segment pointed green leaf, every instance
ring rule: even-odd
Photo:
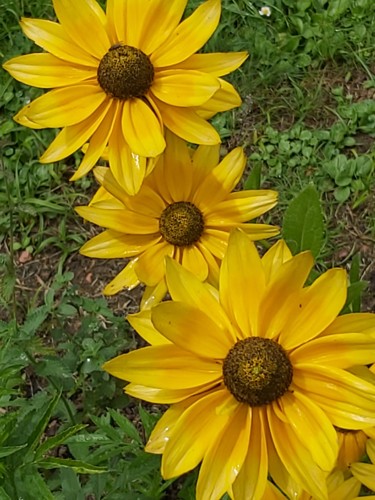
[[[75,472],[85,474],[94,474],[108,472],[108,469],[90,464],[86,462],[72,459],[66,459],[54,457],[48,457],[44,459],[37,462],[37,466],[47,469],[53,469],[57,468],[66,467],[73,469]]]
[[[43,456],[47,451],[58,446],[63,443],[65,443],[68,438],[74,435],[87,426],[87,424],[79,424],[69,428],[50,438],[45,441],[37,448],[35,456],[36,460]]]
[[[13,454],[14,453],[27,446],[27,444],[22,444],[24,445],[14,446],[8,446],[0,447],[0,458],[2,458]]]
[[[38,424],[31,435],[28,441],[29,449],[31,451],[35,450],[39,443],[41,437],[43,433],[49,422],[55,408],[61,396],[61,391],[59,391],[54,397],[49,404],[45,412],[41,417]]]
[[[293,254],[306,250],[310,250],[315,258],[319,254],[324,240],[324,228],[323,215],[319,198],[316,188],[312,185],[309,185],[290,203],[285,213],[284,218],[282,231],[283,237],[290,248]]]

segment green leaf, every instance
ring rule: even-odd
[[[306,250],[310,250],[315,258],[319,253],[323,244],[324,230],[323,216],[319,197],[316,188],[312,185],[308,185],[290,204],[285,212],[282,231],[284,240],[285,239],[293,254]]]
[[[11,498],[1,486],[0,487],[0,500],[12,500]]]
[[[333,193],[336,200],[340,203],[344,203],[350,196],[351,191],[349,186],[340,186],[336,188],[335,188]]]
[[[21,328],[22,333],[25,337],[29,338],[34,336],[39,328],[43,323],[46,319],[50,311],[47,306],[41,306],[36,309],[31,310]]]
[[[57,468],[66,467],[73,469],[75,472],[85,474],[96,474],[101,473],[108,472],[108,469],[101,467],[96,466],[83,461],[76,460],[70,459],[65,459],[54,457],[48,457],[44,459],[37,462],[37,466],[47,469],[53,469]]]
[[[336,18],[345,12],[350,6],[350,0],[330,0],[328,4],[328,8],[327,12],[328,16]]]
[[[74,435],[83,429],[87,427],[87,424],[79,424],[69,428],[50,438],[45,441],[37,448],[35,456],[36,460],[41,457],[49,450],[58,446],[63,443],[65,443],[68,438]]]
[[[24,445],[14,446],[8,446],[0,447],[0,458],[2,458],[11,455],[15,453],[21,449],[27,446],[27,444],[22,444]]]
[[[15,477],[14,476],[17,492],[17,499],[30,500],[40,499],[47,500],[54,500],[54,497],[44,480],[35,467],[23,467],[16,470]]]
[[[344,312],[360,312],[361,307],[361,297],[363,292],[366,288],[368,286],[368,282],[362,280],[357,282],[350,284],[347,291],[347,298],[346,303],[343,309]]]
[[[44,431],[48,424],[54,410],[61,396],[61,391],[59,391],[54,397],[49,404],[45,412],[41,417],[38,424],[31,435],[28,441],[29,448],[32,452],[38,445],[41,437]]]
[[[244,188],[245,190],[252,189],[259,189],[261,184],[261,164],[259,163],[254,166],[253,166],[249,175],[244,184]]]
[[[124,434],[142,445],[142,441],[138,432],[135,426],[125,417],[113,409],[108,409],[109,412],[112,418],[117,424],[124,433]]]

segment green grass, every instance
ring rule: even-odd
[[[189,474],[173,487],[159,477],[160,459],[143,451],[143,446],[161,410],[151,405],[143,405],[123,395],[122,386],[100,369],[104,361],[136,345],[136,337],[122,318],[126,311],[115,314],[105,299],[80,294],[66,263],[87,238],[86,227],[74,213],[73,206],[87,202],[96,186],[91,176],[74,184],[68,182],[79,160],[80,154],[54,165],[41,165],[38,159],[56,133],[50,130],[36,131],[18,126],[11,118],[19,109],[42,92],[16,82],[0,69],[0,379],[0,408],[4,409],[0,418],[0,499],[61,499],[152,500],[174,498],[193,500],[196,473]],[[303,227],[298,224],[307,199],[301,195],[292,214],[284,212],[307,186],[315,186],[308,193],[316,226],[315,252],[319,271],[338,264],[351,267],[351,291],[346,310],[359,310],[363,273],[374,257],[375,229],[375,183],[374,166],[375,106],[374,101],[375,9],[373,0],[275,0],[268,2],[273,12],[269,19],[259,16],[258,11],[264,3],[244,0],[224,0],[220,26],[204,50],[211,51],[248,50],[251,57],[229,78],[239,89],[244,101],[241,108],[213,118],[227,149],[242,144],[249,156],[247,187],[272,187],[280,192],[280,204],[268,218],[281,224],[285,220],[284,236],[297,244]],[[0,56],[5,60],[37,49],[23,35],[18,25],[20,16],[52,19],[54,14],[49,0],[0,0]],[[54,278],[45,285],[37,283],[26,292],[20,281],[19,257],[23,250],[37,262],[45,257],[53,262]],[[188,13],[201,2],[190,0]]]

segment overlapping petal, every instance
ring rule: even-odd
[[[83,66],[74,65],[47,53],[39,53],[37,54],[32,54],[16,57],[5,63],[3,66],[13,77],[22,83],[36,87],[47,88],[68,86],[72,85],[73,87],[66,89],[68,93],[75,89],[74,84],[80,84],[84,81],[96,77],[96,71],[91,68],[87,68]],[[75,98],[73,92],[71,99]],[[76,107],[80,108],[79,103]],[[105,94],[102,98],[104,101]]]
[[[160,46],[152,53],[150,58],[153,64],[159,67],[169,66],[180,62],[186,59],[201,48],[212,35],[218,24],[221,11],[221,5],[220,0],[207,0],[202,4],[186,19],[177,26],[164,43]]]
[[[115,358],[105,363],[102,368],[118,378],[129,380],[133,383],[163,389],[188,389],[219,380],[221,376],[221,365],[215,361],[204,358],[198,358],[192,354],[171,344],[167,344],[143,348]]]

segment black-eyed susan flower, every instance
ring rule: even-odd
[[[117,182],[109,169],[104,167],[95,168],[95,173],[102,186],[89,206],[77,208],[78,213],[86,219],[108,229],[86,243],[80,250],[83,255],[99,258],[130,258],[129,263],[104,290],[104,294],[114,294],[125,287],[131,289],[143,281],[148,287],[144,296],[143,305],[161,299],[166,293],[164,257],[168,255],[195,274],[199,279],[216,283],[218,279],[219,264],[224,255],[230,230],[239,226],[255,240],[269,237],[278,234],[278,228],[265,224],[246,222],[263,214],[277,203],[277,192],[269,190],[247,190],[232,192],[242,176],[246,163],[242,148],[235,148],[219,163],[219,146],[200,146],[195,150],[190,149],[185,142],[171,134],[167,134],[167,148],[152,172],[146,179],[138,194],[131,196],[127,195],[122,183]]]
[[[162,477],[171,478],[187,472],[201,463],[196,493],[197,500],[219,500],[226,491],[235,500],[263,499],[269,473],[276,485],[286,480],[281,478],[286,470],[289,479],[318,500],[328,499],[326,479],[335,466],[338,453],[338,444],[335,426],[350,429],[365,429],[375,424],[375,388],[373,384],[349,371],[352,366],[371,364],[375,356],[375,338],[373,333],[363,333],[365,321],[368,329],[373,327],[373,317],[366,316],[358,332],[352,315],[337,317],[346,301],[347,281],[345,269],[333,269],[324,273],[309,286],[304,285],[314,263],[309,251],[292,257],[286,245],[280,240],[261,258],[248,236],[237,229],[231,235],[221,267],[218,290],[203,282],[171,259],[167,259],[166,279],[172,300],[160,304],[132,318],[132,324],[152,341],[152,345],[117,357],[104,365],[105,370],[117,377],[131,382],[126,388],[127,393],[149,401],[172,405],[160,419],[150,437],[146,451],[162,454]]]
[[[139,157],[156,157],[165,149],[164,126],[189,142],[200,144],[216,144],[221,141],[215,129],[206,121],[205,117],[238,106],[241,100],[234,88],[220,77],[238,68],[247,57],[246,53],[226,53],[196,54],[210,37],[218,25],[221,11],[221,0],[206,0],[187,18],[180,22],[188,0],[107,0],[106,14],[95,0],[52,0],[58,22],[36,19],[22,19],[21,26],[25,34],[47,52],[15,57],[4,64],[4,68],[17,80],[36,87],[54,89],[24,107],[15,117],[18,123],[33,128],[64,128],[41,157],[41,162],[46,163],[62,160],[88,142],[89,146],[82,162],[72,179],[78,179],[94,166],[108,143],[110,164],[116,178],[122,178],[123,156],[135,155],[133,168],[130,173],[134,178],[132,195],[140,188],[143,170],[138,168]]]

